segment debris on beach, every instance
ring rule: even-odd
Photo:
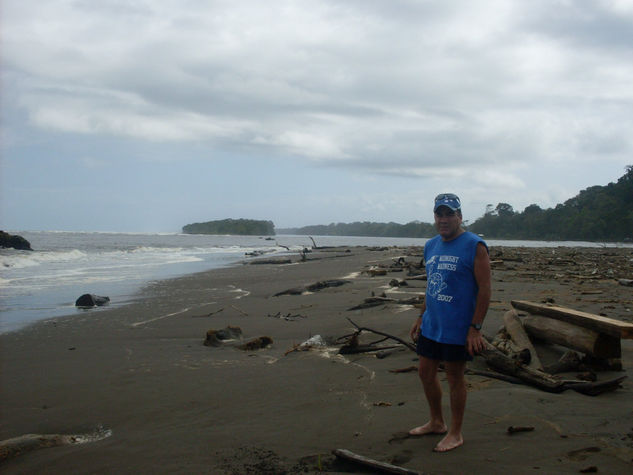
[[[320,335],[314,335],[307,340],[299,344],[293,345],[293,347],[285,352],[284,357],[293,352],[300,351],[307,351],[315,349],[322,350],[326,350],[330,348],[330,343],[328,343],[328,339],[325,338]]]
[[[373,277],[376,276],[383,276],[387,274],[387,269],[383,267],[375,266],[372,267],[364,271],[367,274]]]
[[[324,338],[320,335],[315,335],[303,342],[298,346],[301,348],[325,347],[326,347],[327,343]]]
[[[223,329],[219,330],[211,329],[207,331],[206,336],[204,343],[205,346],[212,346],[217,347],[222,345],[226,342],[230,341],[241,340],[242,336],[242,331],[240,327],[232,326],[228,326]]]
[[[346,341],[339,351],[342,354],[349,354],[366,352],[371,351],[379,351],[398,347],[402,345],[415,352],[416,350],[414,345],[396,336],[380,331],[365,327],[360,327],[348,317],[348,321],[357,329],[353,334],[339,337],[337,341]],[[365,345],[360,345],[359,342],[361,334],[365,331],[382,336],[383,338]],[[397,346],[376,346],[377,344],[387,340],[387,339],[391,339],[395,341],[400,345]]]
[[[622,370],[620,339],[633,339],[633,324],[567,308],[524,301],[514,300],[510,303],[515,307],[504,315],[505,325],[490,344],[487,340],[487,348],[481,354],[485,359],[489,367],[503,374],[512,376],[543,390],[556,393],[569,389],[592,396],[617,389],[626,376],[600,382],[596,381],[595,373],[587,371],[587,367],[593,366],[611,370]],[[566,352],[557,364],[547,367],[547,371],[543,367],[529,337],[535,338],[540,341],[565,347],[572,351]],[[579,370],[584,371],[571,380],[565,380],[554,375],[558,373]],[[530,315],[519,318],[518,310],[527,311]],[[529,355],[527,359],[523,356],[527,350]],[[582,359],[576,351],[585,355]]]
[[[252,351],[269,347],[273,343],[273,339],[268,336],[259,336],[261,337],[254,338],[243,344],[236,347],[245,351]]]
[[[285,295],[300,295],[305,292],[316,292],[327,288],[338,287],[352,282],[348,280],[333,279],[333,280],[318,281],[318,282],[308,285],[304,287],[297,287],[285,290],[277,293],[273,295],[275,297]]]
[[[386,297],[378,297],[374,296],[366,298],[362,303],[348,309],[350,311],[359,310],[388,304],[403,305],[408,305],[416,307],[421,305],[423,301],[423,295],[412,297],[404,299],[398,299]]]
[[[535,428],[532,426],[511,426],[507,428],[507,433],[510,435],[521,432],[529,432],[534,431]]]
[[[527,384],[548,392],[558,393],[571,389],[582,394],[594,396],[620,388],[627,375],[603,381],[596,381],[591,374],[580,374],[574,379],[563,379],[552,373],[546,372],[530,340],[528,328],[534,328],[523,324],[515,310],[510,310],[504,318],[506,326],[501,329],[496,339],[491,343],[489,338],[485,338],[486,348],[479,354],[493,371],[467,370],[471,374],[477,374],[495,378],[516,384],[520,383]],[[586,370],[585,366],[600,367],[610,370],[621,369],[620,352],[620,338],[633,338],[633,324],[560,307],[544,306],[521,301],[511,301],[514,308],[529,308],[533,311],[549,316],[553,326],[558,326],[557,319],[566,319],[574,321],[570,335],[566,338],[558,337],[551,341],[552,332],[547,331],[538,332],[537,337],[542,341],[549,341],[573,349],[582,348],[585,353],[585,358],[575,357],[568,353],[561,359],[559,369],[566,370]],[[359,326],[350,319],[347,319],[357,328],[355,333],[340,338],[347,339],[340,352],[363,352],[378,348],[375,342],[368,345],[359,345],[359,336],[364,331],[371,332],[386,337],[378,342],[391,338],[415,353],[415,348],[412,344],[397,337],[374,329]],[[596,344],[596,341],[610,336],[609,345]],[[581,361],[584,366],[572,366],[575,361]],[[587,326],[593,329],[593,333],[587,333]]]
[[[516,271],[518,276],[541,280],[546,279],[552,279],[566,281],[584,282],[625,279],[632,280],[631,269],[631,260],[633,253],[632,248],[584,248],[580,249],[572,247],[541,248],[499,247],[491,246],[490,251],[491,265],[493,269]]]
[[[273,344],[273,339],[268,336],[262,336],[254,338],[242,344],[243,334],[240,327],[232,326],[228,326],[220,330],[211,329],[207,331],[204,343],[205,346],[219,347],[228,343],[235,344],[236,348],[246,351],[251,351],[268,347]]]
[[[99,441],[112,436],[112,431],[100,426],[90,433],[74,434],[28,434],[6,440],[0,441],[0,463],[12,458],[37,449],[68,445],[76,445]]]
[[[291,264],[292,262],[293,261],[289,258],[273,258],[269,259],[258,259],[247,262],[251,265],[273,264],[278,265],[287,264]]]
[[[267,314],[267,317],[274,318],[282,319],[286,321],[295,321],[298,319],[303,318],[307,318],[307,316],[299,314],[295,314],[289,313],[284,315],[283,316],[281,312],[277,312],[277,313],[273,315],[271,314]]]
[[[336,457],[355,464],[361,465],[362,467],[369,468],[373,471],[380,473],[391,473],[407,475],[419,475],[420,472],[413,470],[407,469],[403,467],[383,462],[363,456],[357,454],[346,449],[334,449],[332,452]]]

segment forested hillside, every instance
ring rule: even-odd
[[[582,191],[576,196],[553,208],[543,209],[534,203],[521,212],[515,212],[511,204],[501,202],[496,206],[489,204],[483,216],[468,226],[468,230],[495,239],[554,240],[616,241],[633,241],[633,165],[626,167],[626,173],[615,183],[610,183],[605,186],[593,186]],[[433,224],[414,221],[407,224],[366,222],[342,223],[308,226],[297,228],[277,229],[280,234],[393,237],[406,237],[427,238],[437,234]]]
[[[189,224],[182,227],[182,232],[186,234],[212,234],[235,235],[259,235],[264,236],[275,235],[274,225],[272,221],[267,221],[243,219],[226,219],[220,220]]]
[[[615,183],[610,183],[605,186],[593,186],[582,191],[578,195],[555,207],[544,210],[534,204],[529,206],[521,213],[515,212],[509,203],[500,203],[494,208],[490,204],[485,215],[470,225],[468,229],[473,232],[482,234],[489,238],[508,239],[613,241],[627,241],[633,239],[633,166],[627,166],[627,172]]]

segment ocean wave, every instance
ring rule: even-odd
[[[77,261],[88,256],[85,252],[76,249],[68,251],[26,251],[12,252],[8,254],[3,253],[0,257],[0,265],[5,268],[13,268],[18,269],[39,266],[48,263]]]

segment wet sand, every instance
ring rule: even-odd
[[[350,248],[315,250],[304,263],[296,256],[291,264],[240,265],[156,283],[144,289],[135,304],[98,311],[78,311],[75,315],[43,322],[18,332],[1,335],[0,441],[27,434],[108,434],[100,441],[33,450],[6,460],[0,467],[3,473],[208,473],[220,474],[269,473],[373,473],[338,461],[330,452],[338,448],[426,473],[574,473],[594,467],[601,473],[629,473],[633,467],[633,341],[622,340],[623,372],[600,372],[599,380],[628,375],[621,389],[592,398],[572,391],[555,394],[482,376],[468,376],[469,394],[462,447],[443,455],[431,451],[441,436],[407,437],[407,430],[425,422],[428,412],[416,372],[391,372],[416,365],[416,355],[406,348],[380,360],[375,354],[337,355],[339,345],[288,352],[316,334],[331,342],[354,331],[351,322],[406,339],[418,309],[390,302],[362,310],[348,310],[374,295],[406,300],[424,292],[425,280],[407,280],[407,269],[398,271],[393,265],[401,256],[407,264],[420,264],[421,248]],[[619,284],[617,279],[633,279],[633,249],[565,249],[493,248],[493,299],[483,331],[494,336],[512,299],[546,302],[633,322],[633,288]],[[267,335],[274,341],[269,348],[245,351],[228,341],[217,347],[203,345],[207,332],[231,326],[241,327],[244,341]],[[274,295],[285,290],[336,279],[350,281],[342,285],[296,295]],[[556,361],[562,348],[542,345],[536,347],[544,363]],[[534,431],[507,435],[508,426],[532,426]],[[376,265],[388,268],[386,275],[373,275],[367,271]],[[483,358],[475,358],[470,367],[485,369]],[[363,332],[363,343],[377,340],[378,336]],[[406,286],[390,287],[393,279],[408,282]],[[443,404],[448,415],[447,390]]]

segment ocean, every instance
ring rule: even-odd
[[[75,232],[53,232],[49,231],[31,232],[8,231],[22,236],[31,243],[33,251],[20,251],[12,249],[0,249],[0,333],[14,331],[37,321],[84,312],[75,307],[76,298],[87,293],[110,297],[110,308],[131,302],[142,288],[153,281],[234,265],[251,258],[250,253],[260,253],[270,256],[297,254],[305,247],[313,247],[312,239],[307,236],[278,235],[274,237],[198,235],[167,233],[145,234],[135,233]],[[427,239],[329,236],[313,236],[317,246],[423,246]],[[604,244],[577,242],[512,241],[488,241],[489,245],[540,247],[573,246],[596,247]]]

